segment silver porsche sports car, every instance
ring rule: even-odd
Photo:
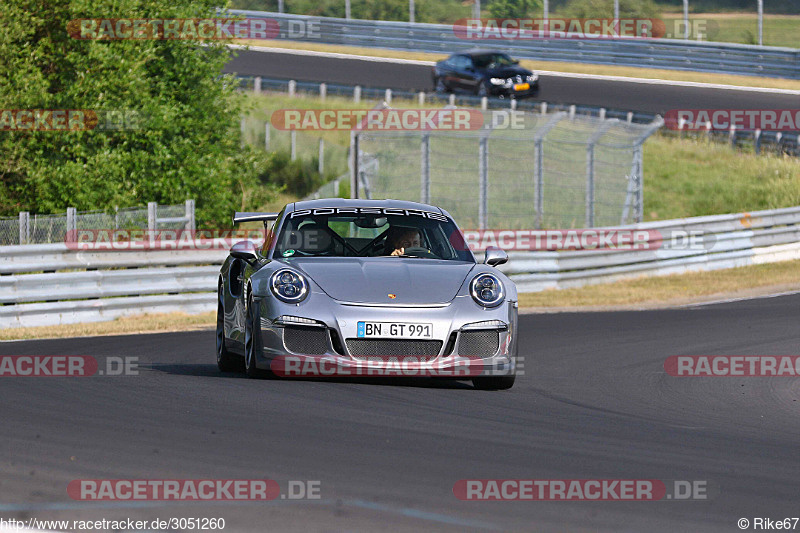
[[[449,213],[439,208],[419,203],[391,200],[319,199],[288,204],[280,213],[235,213],[234,222],[264,221],[266,238],[260,247],[251,241],[236,242],[222,266],[218,282],[217,363],[221,371],[231,371],[240,365],[242,355],[247,376],[354,376],[419,375],[471,380],[478,389],[509,389],[516,377],[518,300],[515,284],[494,267],[509,259],[498,247],[487,250],[485,264],[478,264]]]

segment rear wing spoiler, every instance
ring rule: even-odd
[[[268,221],[277,220],[279,213],[251,212],[235,212],[233,219],[233,223],[236,224],[243,222],[258,221],[262,221],[266,223]]]

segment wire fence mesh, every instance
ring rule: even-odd
[[[663,124],[659,119],[647,125],[564,113],[546,114],[515,112],[524,118],[513,128],[491,128],[465,132],[438,131],[400,132],[373,131],[357,133],[355,145],[358,155],[357,171],[360,197],[411,200],[440,206],[450,212],[462,227],[488,229],[563,228],[611,226],[642,221],[641,151],[643,142]]]
[[[151,202],[151,207],[130,207],[117,209],[113,212],[95,211],[77,211],[71,208],[62,214],[30,214],[23,212],[16,217],[0,217],[0,245],[41,244],[64,242],[70,229],[80,230],[157,229],[193,229],[194,219],[194,202],[190,201],[185,204],[171,205],[159,205]],[[154,209],[154,217],[148,217],[149,209]],[[74,222],[70,222],[70,217],[74,217]]]

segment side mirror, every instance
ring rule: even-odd
[[[506,252],[499,248],[494,246],[490,246],[486,248],[485,257],[485,264],[487,264],[494,267],[507,262],[508,260],[508,256]]]
[[[520,60],[518,59],[513,59],[512,63],[516,65],[520,64]]]
[[[243,260],[250,263],[258,259],[258,256],[255,244],[250,240],[237,242],[233,245],[230,251],[230,255],[235,258]]]

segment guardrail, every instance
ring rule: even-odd
[[[641,230],[664,236],[682,236],[696,234],[699,238],[700,246],[686,246],[682,243],[657,242],[650,249],[632,250],[598,250],[511,252],[509,263],[500,268],[516,282],[520,292],[535,292],[552,288],[567,288],[645,276],[674,274],[694,271],[723,269],[786,260],[800,259],[800,207],[642,223],[617,227],[621,230]]]
[[[126,315],[180,311],[192,314],[215,310],[217,274],[228,251],[201,249],[179,250],[121,251],[76,250],[63,244],[0,246],[0,328],[50,325],[109,320]],[[552,288],[565,288],[629,278],[728,268],[800,258],[800,207],[643,223],[615,228],[647,231],[653,240],[648,250],[599,250],[510,252],[510,262],[499,267],[515,281],[520,292],[534,292]],[[696,232],[703,244],[702,248],[675,246],[658,240]]]
[[[215,290],[220,265],[227,255],[227,250],[194,249],[133,251],[127,250],[81,250],[63,243],[54,244],[0,246],[0,328],[38,326],[108,320],[127,315],[181,311],[189,313],[209,312],[215,309]]]
[[[480,46],[499,47],[518,58],[535,60],[575,62],[705,72],[800,79],[800,53],[799,49],[707,42],[690,42],[667,39],[496,39],[462,39],[457,36],[452,25],[345,19],[231,9],[231,13],[251,17],[275,19],[279,25],[281,37],[296,41],[448,54]],[[298,31],[297,26],[315,29],[312,31]]]

